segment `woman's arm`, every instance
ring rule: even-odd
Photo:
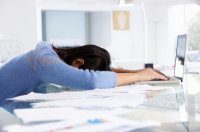
[[[35,67],[36,67],[36,74],[40,81],[44,83],[51,83],[56,84],[74,89],[85,89],[104,88],[109,88],[116,87],[117,85],[117,80],[116,73],[107,71],[103,71],[83,70],[76,68],[73,67],[65,63],[57,57],[50,52],[40,54],[37,59]]]
[[[140,71],[142,70],[131,70],[120,68],[111,68],[112,71],[118,73],[135,73]]]
[[[144,81],[148,81],[154,79],[159,79],[168,80],[168,77],[163,74],[161,74],[158,72],[150,68],[147,68],[147,69],[136,71],[138,72],[130,73],[117,73],[117,86],[125,85],[130,84],[136,82]]]

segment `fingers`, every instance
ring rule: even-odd
[[[140,76],[140,80],[143,81],[147,81],[155,79],[169,80],[169,78],[167,76],[160,72],[151,68],[147,68],[142,70],[138,72],[137,72]]]
[[[163,80],[169,80],[169,78],[165,76],[160,74],[158,77]]]
[[[169,77],[164,74],[161,72],[155,69],[154,68],[155,71],[165,77],[165,79],[169,80]]]
[[[150,71],[154,73],[151,74],[155,75],[153,77],[153,79],[160,79],[165,80],[169,80],[169,76],[168,78],[166,75],[155,69],[149,68],[146,69]]]

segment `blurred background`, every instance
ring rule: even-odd
[[[154,66],[173,67],[177,40],[177,35],[184,34],[188,34],[187,58],[188,62],[195,66],[199,65],[200,59],[200,0],[72,0],[0,0],[0,61],[4,62],[12,57],[31,49],[35,47],[38,41],[47,41],[59,46],[73,46],[89,44],[94,44],[107,49],[110,53],[112,57],[113,66],[133,69],[137,69],[143,67],[144,63],[154,63]]]

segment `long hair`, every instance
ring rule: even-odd
[[[95,45],[89,44],[87,45],[76,47],[58,47],[52,46],[54,50],[63,61],[68,64],[71,65],[73,61],[74,60],[78,58],[82,58],[84,60],[84,64],[79,67],[80,69],[84,69],[104,71],[110,71],[110,64],[111,62],[110,55],[107,50],[104,49]]]

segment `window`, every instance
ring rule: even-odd
[[[186,20],[187,24],[188,40],[188,50],[200,50],[200,7],[199,5],[191,4],[190,5],[186,5]]]
[[[196,4],[179,4],[172,6],[169,10],[169,36],[173,41],[175,46],[175,39],[179,34],[183,34],[188,33],[187,58],[190,62],[200,62],[200,6]]]

